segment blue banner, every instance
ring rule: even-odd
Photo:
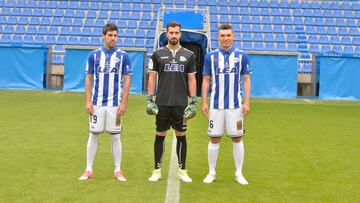
[[[251,95],[257,97],[280,98],[296,98],[297,94],[297,70],[298,66],[297,61],[297,56],[295,55],[285,56],[287,55],[249,55],[251,70],[252,68],[251,81],[252,85],[251,90]]]
[[[352,100],[360,100],[360,58],[338,57],[330,57],[322,56],[317,58],[320,60],[320,76],[319,83],[320,81],[319,97],[322,99],[329,99]]]
[[[63,91],[84,91],[85,87],[85,67],[88,56],[91,50],[81,49],[65,49],[64,68],[64,84]],[[131,78],[131,86],[130,93],[142,93],[143,80],[144,58],[145,52],[139,51],[126,51],[129,55],[133,71],[133,74]]]
[[[44,75],[46,71],[46,60],[47,48],[41,48],[7,47],[0,47],[0,59],[1,63],[0,68],[0,88],[9,89],[17,89],[38,90],[42,90],[44,86]]]

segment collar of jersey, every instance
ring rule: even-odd
[[[104,52],[113,53],[115,50],[116,52],[116,47],[113,47],[115,48],[108,50],[110,49],[108,49],[103,46],[102,45],[102,49]]]
[[[220,52],[223,54],[229,54],[233,52],[235,48],[233,46],[231,49],[227,51],[221,48],[219,48]]]

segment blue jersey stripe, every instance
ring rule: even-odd
[[[95,81],[95,87],[92,88],[94,88],[93,95],[93,105],[96,105],[97,103],[97,102],[99,91],[98,92],[99,86],[99,73],[97,69],[97,62],[99,58],[100,60],[101,56],[101,52],[97,52],[95,55],[94,64],[94,72],[95,76],[93,80]]]
[[[218,100],[219,102],[219,75],[216,74],[216,73],[212,73],[215,74],[215,84],[214,82],[215,87],[214,102],[214,109],[218,109],[219,105]],[[217,69],[219,65],[219,60],[218,62],[219,56],[218,58],[219,54],[217,51],[214,55],[214,58],[213,63],[216,71],[216,69]]]
[[[118,70],[118,71],[114,76],[114,93],[113,102],[113,106],[117,106],[119,105],[118,103],[119,99],[118,101],[119,95],[118,96],[119,85],[118,87],[119,78],[120,70]],[[120,58],[120,56],[119,52],[116,52],[116,57],[119,58]],[[120,65],[122,62],[123,61],[120,61]]]
[[[237,96],[238,95],[239,87],[240,71],[240,66],[239,68],[240,63],[239,60],[237,61],[235,61],[235,67],[237,68],[236,71],[237,69],[237,74],[235,74],[234,85],[234,108],[239,108],[239,100]],[[235,51],[235,58],[239,59],[239,52],[237,51]]]

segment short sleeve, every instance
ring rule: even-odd
[[[205,56],[205,60],[203,70],[203,75],[211,75],[211,61],[210,54],[208,54]]]
[[[123,56],[122,76],[123,75],[132,75],[132,68],[129,56],[126,52]]]
[[[195,54],[192,53],[190,56],[189,67],[187,73],[196,73],[196,65]]]
[[[95,70],[94,71],[95,67],[94,56],[94,52],[91,52],[88,57],[88,59],[86,63],[85,73],[88,74],[94,74]]]
[[[241,71],[241,75],[250,74],[251,74],[251,69],[248,56],[246,53],[244,53],[242,59],[241,63],[242,67]]]
[[[148,66],[148,71],[154,71],[158,72],[158,68],[157,63],[156,55],[157,54],[153,53],[149,61]]]

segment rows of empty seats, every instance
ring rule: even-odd
[[[210,14],[211,42],[213,47],[218,47],[216,32],[219,23],[231,23],[237,34],[234,44],[246,50],[254,50],[304,52],[326,52],[333,51],[341,53],[360,54],[360,5],[359,1],[352,2],[348,1],[300,1],[282,0],[278,1],[262,0],[174,0],[106,0],[86,1],[0,0],[0,43],[15,43],[61,45],[89,45],[98,46],[102,43],[99,37],[103,25],[110,21],[118,25],[120,29],[119,36],[119,46],[144,47],[150,52],[154,44],[156,22],[159,9],[163,6],[183,8],[207,8]]]

